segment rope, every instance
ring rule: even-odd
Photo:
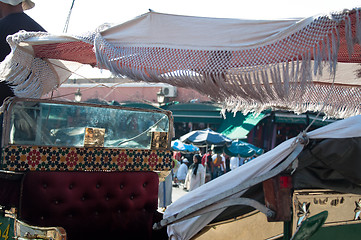
[[[63,31],[63,33],[67,33],[68,28],[70,20],[70,18],[74,4],[75,0],[73,0],[72,3],[72,4],[69,11],[66,21]]]
[[[122,85],[124,83],[119,83],[115,84],[112,86],[108,86],[104,84],[95,82],[95,81],[80,74],[70,70],[62,66],[52,62],[51,64],[55,66],[71,73],[78,76],[83,78],[97,85],[93,87],[84,88],[86,89],[81,89],[82,94],[83,92],[91,89],[96,88],[100,86],[105,87],[111,89],[111,91],[117,91],[118,93],[125,94],[133,99],[135,99],[134,98],[133,94],[132,96],[123,92],[120,92],[118,88],[117,90],[116,86]],[[63,98],[67,96],[71,96],[71,95],[75,94],[75,92],[61,95],[59,96],[53,96],[55,90],[52,90],[51,92],[51,96],[48,98],[43,98],[46,99],[51,99],[49,100]],[[153,103],[145,99],[139,98],[136,99],[136,100],[146,104],[151,104]],[[156,108],[160,110],[164,110],[157,106],[153,106]],[[64,83],[67,80],[64,80],[60,85]],[[104,99],[100,99],[107,102],[109,102],[108,101]]]
[[[330,91],[328,91],[327,95],[325,100],[327,100],[323,103],[322,108],[318,112],[316,116],[312,121],[306,128],[306,129],[303,131],[307,133],[309,129],[314,123],[319,116],[322,111],[323,113],[324,107],[325,109],[326,104],[328,101],[330,96],[334,89],[335,78],[335,74],[333,74],[333,80],[332,82]]]

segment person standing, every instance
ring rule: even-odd
[[[230,156],[224,153],[221,155],[224,157],[225,161],[225,172],[229,172],[231,170],[230,167]]]
[[[204,167],[201,163],[202,158],[201,157],[199,154],[195,154],[193,157],[193,163],[189,168],[185,181],[185,186],[188,191],[191,191],[199,187],[205,183],[205,169]]]
[[[45,29],[35,21],[26,14],[25,15],[24,11],[32,8],[36,5],[30,0],[0,0],[0,62],[2,62],[11,51],[10,47],[6,40],[7,36],[17,33],[21,30],[39,32],[45,32]],[[14,93],[11,87],[5,81],[0,81],[0,105],[2,105],[3,101],[8,97],[14,96]]]
[[[173,172],[169,173],[167,177],[165,177],[165,180],[159,183],[158,192],[158,206],[163,212],[172,202],[172,173]]]
[[[237,156],[232,156],[230,159],[230,170],[233,170],[239,167],[240,165],[240,158]]]
[[[226,173],[225,158],[222,154],[218,152],[214,152],[214,153],[212,157],[213,166],[212,180],[220,176],[225,173]]]
[[[206,153],[203,155],[202,160],[202,165],[205,167],[206,171],[206,182],[210,181],[212,179],[213,167],[212,156],[212,152],[211,148],[208,148]]]
[[[0,62],[4,60],[6,56],[10,53],[11,49],[6,40],[7,36],[17,33],[21,30],[30,31],[41,32],[45,32],[45,29],[39,24],[26,14],[25,15],[24,11],[32,8],[36,5],[32,1],[28,0],[0,0],[0,36],[1,34],[0,41]]]

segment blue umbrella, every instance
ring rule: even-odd
[[[180,141],[187,143],[193,144],[197,146],[212,146],[210,145],[219,146],[224,146],[230,144],[231,144],[232,140],[220,133],[218,133],[208,128],[203,130],[198,130],[190,132],[180,137]]]
[[[254,155],[259,155],[263,154],[264,150],[253,145],[249,143],[241,141],[242,140],[234,140],[230,146],[225,148],[224,151],[227,155],[234,156],[240,155],[240,156],[245,158],[250,157]]]
[[[199,148],[193,145],[189,144],[185,144],[179,140],[175,140],[171,142],[171,146],[173,150],[177,151],[186,152],[195,152],[199,151]]]

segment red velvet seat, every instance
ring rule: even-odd
[[[18,208],[19,206],[20,191],[23,177],[24,173],[19,172],[17,173],[0,170],[0,204],[3,208],[8,209],[12,208],[13,207]]]
[[[152,226],[157,213],[158,189],[158,175],[154,172],[50,172],[32,171],[26,173],[23,181],[19,211],[19,218],[33,225],[42,226],[60,226],[65,228],[69,240],[92,239],[152,239]]]

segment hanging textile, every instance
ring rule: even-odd
[[[64,76],[58,72],[64,69],[51,59],[72,61],[110,70],[115,75],[128,77],[136,81],[161,82],[180,87],[191,88],[211,97],[215,101],[222,102],[225,110],[245,112],[254,111],[259,112],[270,107],[292,110],[298,113],[322,110],[327,116],[338,117],[346,117],[361,114],[361,98],[360,79],[357,74],[361,67],[361,27],[360,8],[341,12],[301,19],[271,20],[249,20],[206,18],[174,15],[150,12],[122,24],[101,26],[93,32],[76,36],[57,36],[45,33],[19,33],[8,37],[12,52],[0,66],[0,79],[15,83],[18,87],[15,92],[19,96],[31,96],[35,88],[30,86],[35,82],[49,85],[41,93],[49,91],[63,82]],[[28,54],[29,58],[20,58],[21,54]],[[26,78],[30,72],[35,76],[30,79]],[[49,76],[58,81],[49,83]]]

